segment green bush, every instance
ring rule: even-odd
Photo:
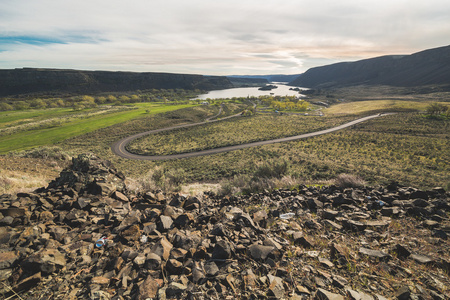
[[[288,161],[283,159],[284,160],[277,161],[279,160],[271,160],[262,164],[262,165],[258,166],[254,174],[253,175],[255,179],[260,178],[280,178],[287,174],[289,170],[290,166],[289,162]]]
[[[39,147],[41,148],[36,148],[28,151],[24,151],[17,154],[20,156],[30,158],[52,159],[53,160],[69,160],[70,156],[64,151],[61,148],[57,147]]]

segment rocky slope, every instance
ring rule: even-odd
[[[121,72],[68,70],[50,69],[43,69],[25,68],[23,69],[0,70],[0,96],[33,93],[76,93],[121,92],[152,89],[199,89],[208,90],[229,88],[234,87],[226,77],[214,76],[190,75],[184,74]]]
[[[290,83],[290,85],[312,88],[321,88],[362,85],[383,85],[407,87],[430,85],[446,85],[449,89],[450,77],[450,46],[436,48],[423,51],[409,55],[397,55],[385,56],[362,60],[354,62],[346,62],[323,66],[309,69],[295,80]]]
[[[34,192],[0,196],[0,296],[4,299],[333,299],[448,299],[450,295],[449,195],[441,188],[425,191],[393,184],[386,187],[342,188],[334,186],[320,188],[300,186],[297,190],[280,190],[239,197],[220,197],[210,194],[194,197],[179,195],[166,195],[160,192],[133,195],[127,189],[124,176],[108,162],[89,155],[81,155],[47,187]],[[103,243],[96,243],[104,237]]]

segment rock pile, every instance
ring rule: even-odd
[[[44,299],[292,299],[450,299],[449,195],[441,187],[426,191],[392,184],[383,188],[341,188],[334,186],[320,188],[301,186],[294,190],[280,190],[239,197],[219,197],[210,193],[195,197],[149,192],[135,196],[127,191],[123,176],[110,163],[88,155],[81,155],[73,160],[73,164],[46,188],[39,189],[34,192],[0,196],[0,294],[3,298]]]

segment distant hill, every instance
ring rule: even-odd
[[[225,76],[212,76],[160,73],[153,73],[93,71],[24,68],[18,69],[0,70],[0,96],[4,96],[34,93],[83,93],[114,92],[129,91],[151,89],[174,89],[178,88],[191,90],[196,89],[209,90],[230,88],[234,86]]]
[[[228,77],[228,78],[235,88],[236,87],[247,87],[262,86],[269,83],[269,81],[267,79],[263,78],[257,78],[237,77]]]
[[[251,79],[258,80],[256,79],[262,80],[266,80],[266,82],[264,83],[271,82],[290,82],[296,79],[299,75],[299,74],[288,75],[280,74],[277,74],[273,75],[232,75],[227,77],[231,79],[229,80],[234,80],[238,78],[245,79]]]
[[[407,87],[429,85],[450,85],[450,46],[436,48],[423,51],[409,55],[395,55],[385,56],[362,60],[354,62],[344,62],[335,64],[312,68],[291,82],[290,85],[312,88],[320,88],[361,85],[385,85]]]

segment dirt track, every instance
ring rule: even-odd
[[[260,146],[269,144],[292,141],[334,132],[374,118],[382,116],[387,114],[377,114],[357,119],[339,126],[338,126],[323,130],[294,136],[269,140],[249,143],[231,146],[222,147],[194,152],[168,155],[157,155],[153,156],[139,155],[131,153],[126,150],[126,145],[133,140],[141,137],[147,135],[170,130],[195,126],[204,124],[215,121],[208,121],[197,123],[175,126],[159,129],[144,132],[127,137],[114,143],[111,148],[116,155],[129,159],[142,160],[152,160],[154,161],[187,158],[192,157],[209,155],[252,147]],[[227,118],[235,117],[236,115]]]

